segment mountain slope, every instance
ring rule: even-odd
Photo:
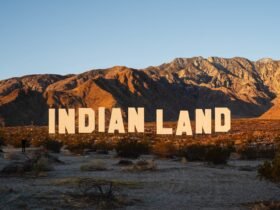
[[[278,97],[272,101],[272,105],[273,104],[271,108],[263,114],[262,114],[260,118],[263,119],[270,119],[268,120],[275,119],[280,119],[280,98]]]
[[[216,57],[205,58],[199,57],[191,58],[178,58],[169,63],[140,70],[119,66],[102,70],[93,70],[77,75],[62,76],[58,75],[33,75],[0,81],[0,118],[7,125],[24,125],[33,123],[41,125],[47,123],[47,112],[49,107],[71,107],[75,108],[82,107],[89,107],[96,109],[101,106],[108,108],[108,113],[112,107],[121,107],[123,111],[123,116],[126,117],[127,107],[145,107],[146,120],[151,121],[155,120],[155,109],[160,108],[164,109],[165,120],[177,120],[179,110],[188,109],[192,115],[194,108],[212,108],[218,106],[229,107],[234,117],[257,117],[268,111],[273,105],[272,101],[280,92],[280,62],[269,59],[263,59],[255,62],[239,57],[228,59]]]

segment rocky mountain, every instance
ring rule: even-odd
[[[176,58],[172,62],[139,70],[120,66],[107,69],[92,70],[78,75],[32,75],[0,81],[0,120],[7,125],[27,125],[32,123],[40,125],[47,124],[48,107],[58,108],[63,107],[75,108],[82,107],[89,107],[96,109],[101,106],[108,108],[108,113],[112,107],[121,107],[123,111],[123,116],[126,117],[127,107],[145,107],[146,120],[152,122],[155,118],[155,109],[160,108],[164,109],[165,120],[177,120],[179,110],[188,109],[191,113],[196,108],[211,108],[221,106],[230,108],[234,117],[258,117],[267,112],[279,119],[279,112],[275,111],[275,103],[278,103],[277,97],[280,93],[280,62],[269,59],[262,59],[254,62],[244,58],[237,57],[229,59],[216,57],[205,58],[201,57],[192,58]]]

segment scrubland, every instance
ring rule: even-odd
[[[69,135],[48,135],[47,127],[28,126],[24,127],[8,127],[0,129],[0,142],[2,146],[0,161],[0,209],[280,209],[280,189],[279,185],[280,169],[279,153],[280,133],[280,121],[275,120],[243,119],[232,121],[232,130],[228,133],[220,134],[188,136],[156,135],[154,123],[147,123],[145,134],[116,134],[112,135],[101,133]],[[27,139],[29,144],[26,153],[21,154],[21,139]],[[165,126],[176,126],[171,121]]]

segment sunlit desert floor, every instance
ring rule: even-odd
[[[172,159],[157,159],[150,155],[141,156],[141,159],[154,159],[157,169],[150,171],[133,171],[127,170],[125,166],[121,166],[117,164],[120,159],[112,152],[107,155],[103,154],[90,153],[84,156],[76,156],[68,154],[66,150],[56,155],[65,164],[54,164],[54,170],[44,173],[37,177],[29,176],[22,177],[18,176],[7,177],[3,175],[0,179],[0,209],[102,209],[99,205],[95,205],[81,199],[75,199],[75,193],[79,191],[78,187],[73,183],[79,179],[88,178],[95,180],[111,180],[120,183],[120,187],[114,193],[126,200],[126,205],[119,206],[120,209],[171,209],[175,210],[186,209],[248,209],[255,202],[274,200],[280,200],[280,187],[275,184],[265,181],[261,181],[257,176],[257,167],[262,161],[258,160],[254,161],[230,160],[227,165],[221,166],[212,166],[206,163],[198,162],[189,162]],[[93,160],[97,160],[103,164],[106,170],[98,171],[81,171],[80,166]],[[11,161],[0,157],[0,169]],[[4,148],[4,152],[15,152],[20,153],[20,149]],[[32,148],[26,153],[28,154]]]

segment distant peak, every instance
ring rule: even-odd
[[[183,58],[185,57],[179,57],[174,59],[173,62],[174,62],[178,61],[176,62],[191,60],[201,60],[205,58],[201,56],[194,56],[196,57],[191,57],[185,58],[187,57]]]
[[[211,56],[212,57],[208,57],[207,60],[211,63],[213,63],[215,59],[215,57]]]
[[[263,58],[261,59],[260,59],[256,62],[267,63],[271,62],[274,60],[270,58]]]
[[[113,67],[109,69],[116,71],[121,71],[131,69],[129,67],[125,66],[113,66]]]

